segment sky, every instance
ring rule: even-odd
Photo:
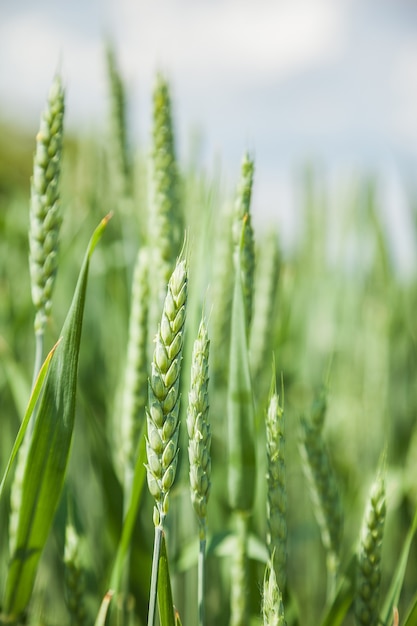
[[[35,129],[53,76],[58,67],[62,71],[67,92],[67,127],[81,130],[104,127],[107,110],[107,86],[104,59],[104,38],[109,37],[115,44],[121,72],[125,78],[129,96],[129,120],[134,138],[143,145],[148,145],[152,86],[156,70],[162,70],[171,82],[180,156],[186,157],[192,133],[197,130],[202,138],[202,158],[207,164],[219,157],[228,178],[237,178],[242,154],[247,148],[256,158],[256,183],[254,200],[264,214],[273,215],[292,202],[290,180],[296,167],[311,158],[331,173],[370,170],[380,173],[382,201],[389,202],[401,237],[408,239],[410,230],[405,214],[407,201],[402,182],[417,170],[417,4],[416,0],[235,0],[36,0],[0,0],[0,114]],[[291,223],[291,211],[286,210],[286,223]]]

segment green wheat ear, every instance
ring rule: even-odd
[[[263,626],[286,626],[284,614],[284,607],[282,599],[282,594],[276,578],[272,555],[271,559],[266,566],[263,584],[262,609]]]
[[[148,334],[147,330],[149,290],[149,252],[147,248],[141,248],[138,253],[134,270],[131,294],[131,303],[126,364],[123,391],[121,425],[121,464],[125,469],[125,488],[128,492],[131,485],[136,457],[136,451],[140,433],[144,419],[148,385],[147,364],[147,348]]]
[[[237,264],[236,256],[240,254],[240,268],[244,300],[246,317],[247,335],[249,335],[252,318],[254,285],[255,259],[255,253],[254,234],[251,222],[251,214],[250,210],[254,172],[254,161],[250,158],[248,154],[245,154],[242,161],[241,170],[241,176],[238,188],[235,209],[235,213],[232,230],[235,249],[234,255],[235,259],[235,269]]]
[[[208,395],[209,376],[208,375],[209,341],[205,321],[201,320],[198,335],[194,343],[192,355],[191,382],[187,415],[187,427],[189,438],[189,445],[188,449],[190,466],[190,482],[192,503],[200,524],[200,538],[205,538],[205,530],[208,500],[211,486],[211,458],[210,454],[211,436],[210,425],[208,419],[209,406]]]
[[[30,220],[29,235],[29,262],[31,282],[32,299],[36,310],[35,323],[35,330],[36,334],[42,334],[52,305],[52,296],[58,264],[58,246],[61,217],[59,197],[59,184],[63,135],[64,103],[64,92],[60,77],[56,76],[51,87],[48,98],[47,106],[42,116],[40,127],[36,140],[36,146],[31,184]]]
[[[213,281],[211,287],[213,306],[211,318],[211,333],[213,350],[212,355],[212,373],[216,387],[227,385],[230,344],[230,332],[232,303],[234,280],[232,222],[234,216],[229,207],[225,207],[216,225],[216,234],[214,244],[213,267]]]
[[[380,473],[372,486],[363,521],[361,530],[356,583],[355,612],[356,622],[362,626],[376,626],[379,621],[378,606],[381,576],[381,558],[383,535],[386,515],[385,486],[383,477]]]
[[[210,454],[211,438],[210,424],[208,420],[209,404],[208,396],[209,374],[209,342],[207,330],[204,318],[200,322],[198,334],[193,346],[188,410],[187,411],[187,427],[189,438],[188,455],[189,453],[191,499],[199,524],[198,588],[198,626],[205,626],[205,569],[206,527],[207,508],[211,485],[211,458]]]
[[[287,536],[287,522],[286,518],[287,504],[285,457],[284,412],[276,392],[275,376],[274,372],[266,418],[267,475],[268,492],[267,497],[267,545],[271,561],[273,564],[278,586],[284,593],[286,584]]]
[[[130,166],[127,137],[127,132],[126,97],[124,84],[119,70],[117,66],[117,61],[115,52],[112,46],[108,45],[106,51],[107,69],[110,92],[110,125],[111,129],[110,138],[110,143],[111,147],[109,155],[112,163],[112,172],[114,176],[116,197],[122,200],[129,195],[130,189]]]
[[[60,78],[57,74],[51,86],[46,107],[41,117],[40,127],[36,139],[36,147],[34,156],[29,215],[29,264],[32,300],[36,311],[34,325],[36,344],[33,378],[35,382],[43,361],[44,330],[52,305],[52,297],[58,265],[59,234],[61,223],[59,188],[63,135],[64,105],[64,92]],[[33,419],[19,452],[11,495],[11,510],[9,520],[9,544],[12,553],[15,548],[15,541],[21,505],[22,488],[26,461],[30,445],[30,437],[33,426]]]
[[[179,410],[180,401],[179,386],[184,336],[187,296],[187,270],[186,263],[183,259],[178,261],[169,282],[161,320],[155,340],[155,346],[148,392],[147,427],[147,478],[149,490],[155,501],[154,520],[155,526],[162,526],[168,510],[168,494],[174,482],[178,458]]]

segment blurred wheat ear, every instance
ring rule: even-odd
[[[35,334],[42,335],[52,304],[52,296],[58,264],[58,252],[59,232],[62,220],[60,206],[59,185],[63,136],[64,104],[64,92],[60,77],[56,76],[49,93],[47,106],[42,116],[39,131],[36,138],[36,146],[31,184],[30,221],[29,236],[29,262],[31,281],[32,299],[36,310],[35,325]]]
[[[383,477],[380,473],[372,486],[364,517],[361,532],[358,559],[358,567],[356,583],[355,610],[356,622],[362,626],[376,626],[379,622],[379,612],[378,608],[381,574],[381,557],[383,536],[386,514],[385,485]]]

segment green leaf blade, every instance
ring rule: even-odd
[[[52,357],[58,345],[58,341],[47,356],[40,370],[31,393],[27,407],[20,427],[15,440],[2,480],[0,486],[0,498],[1,498],[6,481],[14,460],[17,454],[24,437],[29,421],[39,397],[45,380]]]
[[[79,276],[72,302],[63,327],[61,341],[57,347],[46,377],[43,393],[40,399],[37,415],[24,473],[15,548],[11,558],[7,577],[4,602],[4,614],[11,618],[18,618],[25,610],[30,599],[40,557],[49,533],[62,490],[70,451],[75,412],[75,402],[79,352],[90,257],[109,219],[105,218],[94,232],[88,247]]]
[[[146,447],[145,430],[146,426],[144,423],[142,429],[139,439],[138,447],[133,480],[133,484],[126,516],[124,520],[123,528],[111,576],[110,587],[116,594],[120,589],[123,572],[123,567],[132,537],[135,522],[138,512],[146,476]]]
[[[160,622],[161,626],[176,626],[178,622],[175,615],[172,596],[172,592],[167,552],[164,533],[162,535],[161,549],[159,559],[158,588],[158,605]]]

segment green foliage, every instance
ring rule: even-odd
[[[89,244],[69,312],[62,330],[61,339],[56,349],[47,374],[42,395],[38,407],[34,429],[25,466],[16,535],[6,583],[3,611],[9,621],[18,620],[26,608],[31,595],[39,559],[47,539],[63,486],[70,449],[74,424],[78,361],[80,347],[82,323],[90,258],[97,242],[108,220],[106,219],[97,228]]]
[[[356,177],[331,196],[320,173],[309,167],[299,179],[298,236],[295,246],[280,245],[281,231],[251,224],[249,206],[254,173],[252,160],[245,156],[237,195],[220,186],[218,174],[210,176],[177,160],[169,84],[159,76],[154,90],[152,147],[129,153],[124,91],[114,56],[108,56],[113,101],[110,152],[97,137],[64,138],[59,199],[64,217],[60,231],[59,272],[45,319],[44,344],[51,352],[31,390],[34,356],[33,307],[27,262],[30,146],[19,137],[8,139],[11,163],[21,162],[22,179],[8,169],[7,145],[0,148],[0,353],[1,461],[0,538],[1,624],[24,616],[28,626],[70,624],[73,619],[65,604],[65,529],[71,523],[79,534],[83,575],[82,620],[104,626],[147,623],[152,568],[153,500],[144,488],[148,463],[150,481],[164,516],[168,490],[171,508],[160,533],[155,594],[159,600],[161,624],[195,624],[203,594],[206,625],[280,623],[327,626],[352,625],[365,588],[358,578],[360,531],[367,486],[373,480],[382,450],[386,448],[386,516],[381,557],[364,568],[379,585],[379,604],[372,618],[390,626],[398,607],[400,624],[413,625],[416,618],[417,561],[415,544],[417,497],[415,483],[417,388],[416,328],[417,281],[399,276],[393,264],[373,182]],[[210,498],[200,512],[207,513],[206,583],[201,587],[196,574],[206,545],[198,551],[199,525],[190,503],[185,413],[190,381],[178,372],[196,370],[201,354],[192,356],[192,339],[197,336],[203,301],[210,339],[210,364],[204,361],[204,402],[196,408],[203,415],[210,396]],[[15,542],[9,534],[11,489],[9,476],[24,435],[29,447]],[[187,322],[183,315],[183,279],[171,287],[166,313],[163,298],[186,231],[187,235]],[[93,239],[73,295],[86,235],[115,206],[115,215],[88,268]],[[282,411],[274,388],[269,398],[271,356],[285,382],[285,486],[282,478]],[[267,519],[267,505],[281,504],[285,488],[286,506],[279,506],[280,522]],[[285,528],[287,559],[272,534]],[[150,375],[150,418],[145,415],[146,381]],[[279,468],[274,501],[267,483]],[[365,520],[371,535],[380,505]],[[330,371],[327,393],[313,393]],[[328,563],[337,565],[329,586]],[[35,407],[34,430],[26,430]],[[308,498],[311,487],[316,496],[314,508]],[[309,466],[310,486],[302,472]],[[90,268],[88,294],[84,289]]]

